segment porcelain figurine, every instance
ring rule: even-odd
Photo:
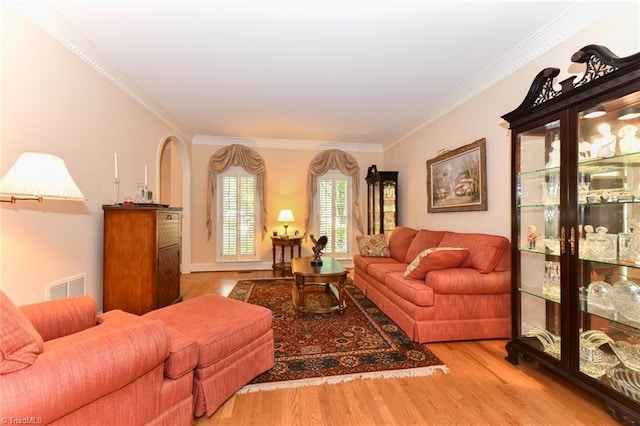
[[[627,154],[640,151],[640,139],[636,135],[638,131],[637,127],[629,124],[624,126],[619,130],[618,135],[621,138],[619,142],[619,148],[621,154]]]

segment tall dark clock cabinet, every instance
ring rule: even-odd
[[[576,52],[570,60],[584,67],[584,73],[555,83],[559,68],[546,68],[536,76],[522,104],[502,117],[510,124],[512,145],[512,246],[513,278],[512,301],[513,335],[507,346],[507,360],[517,365],[520,358],[538,361],[556,373],[601,398],[612,415],[622,422],[637,424],[640,420],[640,141],[640,53],[620,58],[603,46],[589,45]]]
[[[397,211],[398,205],[398,171],[378,171],[376,165],[371,165],[368,169],[366,179],[367,185],[368,221],[367,234],[384,234],[388,238],[398,223]]]

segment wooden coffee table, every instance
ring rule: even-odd
[[[300,312],[305,313],[325,313],[337,311],[342,312],[346,307],[346,303],[344,299],[344,285],[347,276],[347,272],[343,266],[337,261],[330,257],[322,256],[323,266],[311,266],[312,257],[300,257],[291,259],[291,265],[295,283],[292,289],[294,307]],[[310,285],[321,286],[325,286],[326,291],[331,291],[335,296],[338,302],[337,304],[326,308],[311,308],[305,307],[304,301],[305,297],[305,287]]]

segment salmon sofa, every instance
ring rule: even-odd
[[[361,252],[354,256],[354,284],[383,312],[397,323],[413,341],[424,343],[430,342],[506,338],[511,336],[511,284],[510,241],[502,236],[477,233],[459,233],[447,231],[438,231],[398,226],[394,229],[386,245],[376,236],[366,236],[359,241]]]

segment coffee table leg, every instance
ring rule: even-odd
[[[346,280],[346,275],[341,277],[339,282],[338,283],[338,292],[339,296],[338,300],[339,312],[342,312],[345,308],[346,310],[346,303],[344,297],[344,284]]]
[[[295,278],[295,282],[292,288],[292,299],[294,307],[299,311],[302,311],[304,308],[304,278],[298,276]]]

